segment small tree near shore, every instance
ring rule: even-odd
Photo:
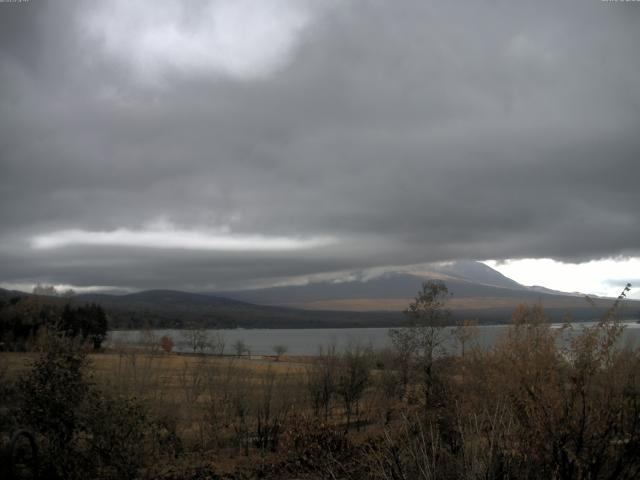
[[[433,364],[435,356],[443,351],[443,345],[446,338],[444,329],[450,317],[450,313],[445,307],[446,301],[450,294],[445,284],[440,281],[427,281],[422,284],[422,288],[418,293],[414,300],[404,312],[407,323],[405,327],[390,330],[389,334],[392,342],[401,360],[401,367],[404,385],[406,386],[410,360],[415,359],[421,377],[421,381],[426,403],[431,395],[435,379],[433,369]]]
[[[276,355],[276,361],[279,361],[281,356],[285,354],[288,350],[287,346],[285,345],[275,345],[274,347],[273,345],[273,350]]]
[[[189,346],[193,353],[204,353],[208,349],[210,344],[209,339],[208,333],[206,330],[199,328],[191,328],[182,332],[182,336],[185,341]]]
[[[244,340],[240,339],[233,344],[233,347],[237,356],[241,356],[246,353],[249,353],[249,350]]]
[[[477,337],[478,333],[477,328],[478,324],[478,320],[472,320],[468,319],[462,321],[454,328],[452,333],[458,343],[460,346],[461,355],[464,359],[466,346],[473,340]]]
[[[173,349],[174,343],[171,337],[166,335],[161,338],[161,339],[160,343],[162,348],[165,353],[169,354],[171,353]]]

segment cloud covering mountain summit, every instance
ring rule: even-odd
[[[455,259],[542,257],[570,260],[639,254],[640,223],[637,216],[640,145],[640,56],[640,8],[604,2],[537,2],[528,6],[511,2],[329,2],[322,8],[310,2],[265,2],[263,16],[215,14],[236,3],[220,0],[216,2],[154,3],[147,6],[168,30],[154,33],[171,48],[154,50],[156,82],[140,81],[138,62],[152,59],[137,42],[116,42],[94,22],[110,25],[132,8],[109,10],[102,2],[0,4],[0,259],[3,282],[44,281],[74,285],[110,285],[135,288],[234,288],[254,282],[266,283],[330,272]],[[30,240],[64,231],[100,232],[139,231],[158,218],[167,219],[176,231],[201,233],[225,228],[242,238],[335,239],[307,249],[225,251],[193,248],[157,249],[113,242],[71,244],[57,249],[34,249]],[[223,43],[198,44],[205,64],[186,60],[194,52],[176,50],[175,35],[214,36],[216,31],[242,32],[249,45],[256,26],[271,19],[269,34],[256,41],[274,43],[246,54]],[[224,74],[215,57],[260,64],[280,45],[282,55],[259,75]]]

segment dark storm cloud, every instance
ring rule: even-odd
[[[640,176],[640,60],[636,47],[640,38],[640,6],[603,2],[538,2],[524,5],[513,2],[355,2],[304,3],[305,21],[273,65],[258,74],[196,56],[173,60],[160,57],[149,67],[139,56],[147,40],[134,28],[116,48],[86,20],[107,22],[110,11],[96,3],[53,2],[0,5],[0,242],[3,283],[41,280],[78,285],[112,285],[130,287],[220,288],[334,271],[460,258],[548,257],[573,260],[640,253],[637,180]],[[69,229],[97,232],[153,230],[154,221],[167,230],[205,232],[226,228],[234,234],[308,239],[331,237],[334,243],[314,248],[274,252],[239,252],[75,245],[54,249],[33,249],[32,237]],[[128,9],[114,9],[113,15],[127,15]],[[207,31],[194,26],[195,38]],[[276,4],[284,12],[290,3]],[[185,14],[187,28],[194,19]]]

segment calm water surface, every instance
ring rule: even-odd
[[[316,355],[321,346],[335,345],[340,350],[352,342],[358,342],[365,345],[371,345],[375,348],[383,348],[390,345],[388,328],[327,328],[325,329],[231,329],[207,330],[208,337],[212,340],[219,334],[224,338],[225,348],[224,353],[232,354],[234,351],[233,344],[239,340],[244,342],[253,355],[273,355],[273,346],[282,345],[287,346],[287,353],[293,355]],[[119,330],[109,332],[107,346],[115,347],[119,344],[136,345],[148,343],[150,333],[152,341],[157,342],[164,335],[171,337],[174,343],[174,350],[180,352],[188,352],[190,349],[183,330],[169,329],[157,329],[145,332],[138,330]],[[477,334],[473,343],[483,348],[489,348],[503,335],[507,327],[503,325],[475,326]],[[625,321],[625,327],[621,341],[624,346],[640,347],[640,324]],[[447,349],[453,353],[459,349],[449,334]],[[582,325],[590,324],[575,324],[575,330],[579,331]],[[447,328],[447,332],[451,333],[451,328]]]

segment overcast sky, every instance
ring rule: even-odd
[[[636,265],[640,250],[640,54],[640,4],[596,1],[363,1],[247,0],[132,2],[60,2],[0,3],[0,284],[7,286],[44,282],[82,287],[157,288],[212,290],[279,283],[336,272],[457,259],[553,258],[553,264],[617,257],[592,270],[578,270],[573,279],[591,275],[599,286],[612,282],[619,265]],[[576,290],[568,278],[564,290]]]

